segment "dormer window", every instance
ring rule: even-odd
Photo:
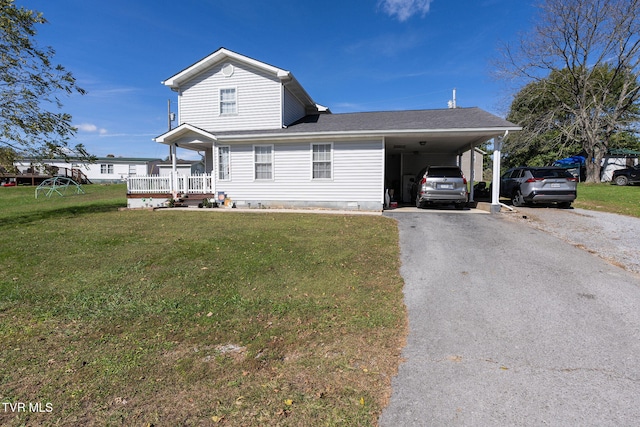
[[[226,115],[237,114],[237,107],[236,88],[224,88],[220,90],[220,115]]]

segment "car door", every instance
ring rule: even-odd
[[[517,179],[520,175],[521,169],[513,169],[508,171],[503,175],[501,179],[500,194],[503,197],[511,197],[512,194],[515,187],[519,186]]]

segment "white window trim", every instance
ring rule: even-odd
[[[234,116],[238,115],[239,108],[238,97],[238,90],[236,86],[226,86],[220,88],[218,92],[218,116]],[[225,90],[230,90],[234,90],[235,96],[235,112],[231,113],[222,113],[222,92]]]
[[[254,181],[275,181],[275,153],[274,144],[254,144],[252,152],[253,160],[253,177]],[[256,164],[256,147],[271,147],[271,179],[263,178],[257,178]]]
[[[231,181],[231,174],[232,176],[231,169],[232,171],[231,164],[231,149],[230,151],[231,146],[229,145],[221,145],[217,147],[216,166],[217,174],[216,176],[218,181],[221,181],[226,182]],[[220,149],[223,148],[227,148],[228,150],[228,170],[229,168],[228,178],[224,179],[220,177]]]
[[[310,143],[310,179],[313,181],[333,181],[334,177],[334,149],[333,142],[324,142],[322,143],[317,142],[313,143]],[[313,173],[313,167],[314,163],[313,154],[313,149],[315,145],[330,145],[330,170],[331,178],[314,178]]]

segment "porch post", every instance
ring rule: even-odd
[[[176,200],[178,191],[177,186],[178,185],[177,178],[177,154],[176,156],[177,148],[177,144],[171,144],[171,154],[172,168],[171,177],[172,175],[171,182],[171,187],[172,197]]]
[[[474,192],[475,170],[475,146],[471,145],[470,156],[470,178],[469,176],[470,184],[469,201],[472,202],[474,201]]]
[[[218,164],[218,160],[216,154],[216,143],[212,143],[211,150],[211,166],[207,169],[211,176],[211,194],[216,194],[217,172]]]

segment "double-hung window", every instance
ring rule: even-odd
[[[332,143],[327,144],[311,144],[312,148],[312,179],[332,179]]]
[[[218,149],[218,180],[230,180],[230,146],[219,146]]]
[[[112,164],[101,164],[100,167],[100,173],[103,174],[113,174],[114,172],[114,165]]]
[[[223,115],[237,114],[237,94],[235,88],[221,88],[220,91],[220,114]]]
[[[254,174],[256,180],[269,180],[273,179],[273,145],[256,145],[254,148],[254,164],[255,176]]]

